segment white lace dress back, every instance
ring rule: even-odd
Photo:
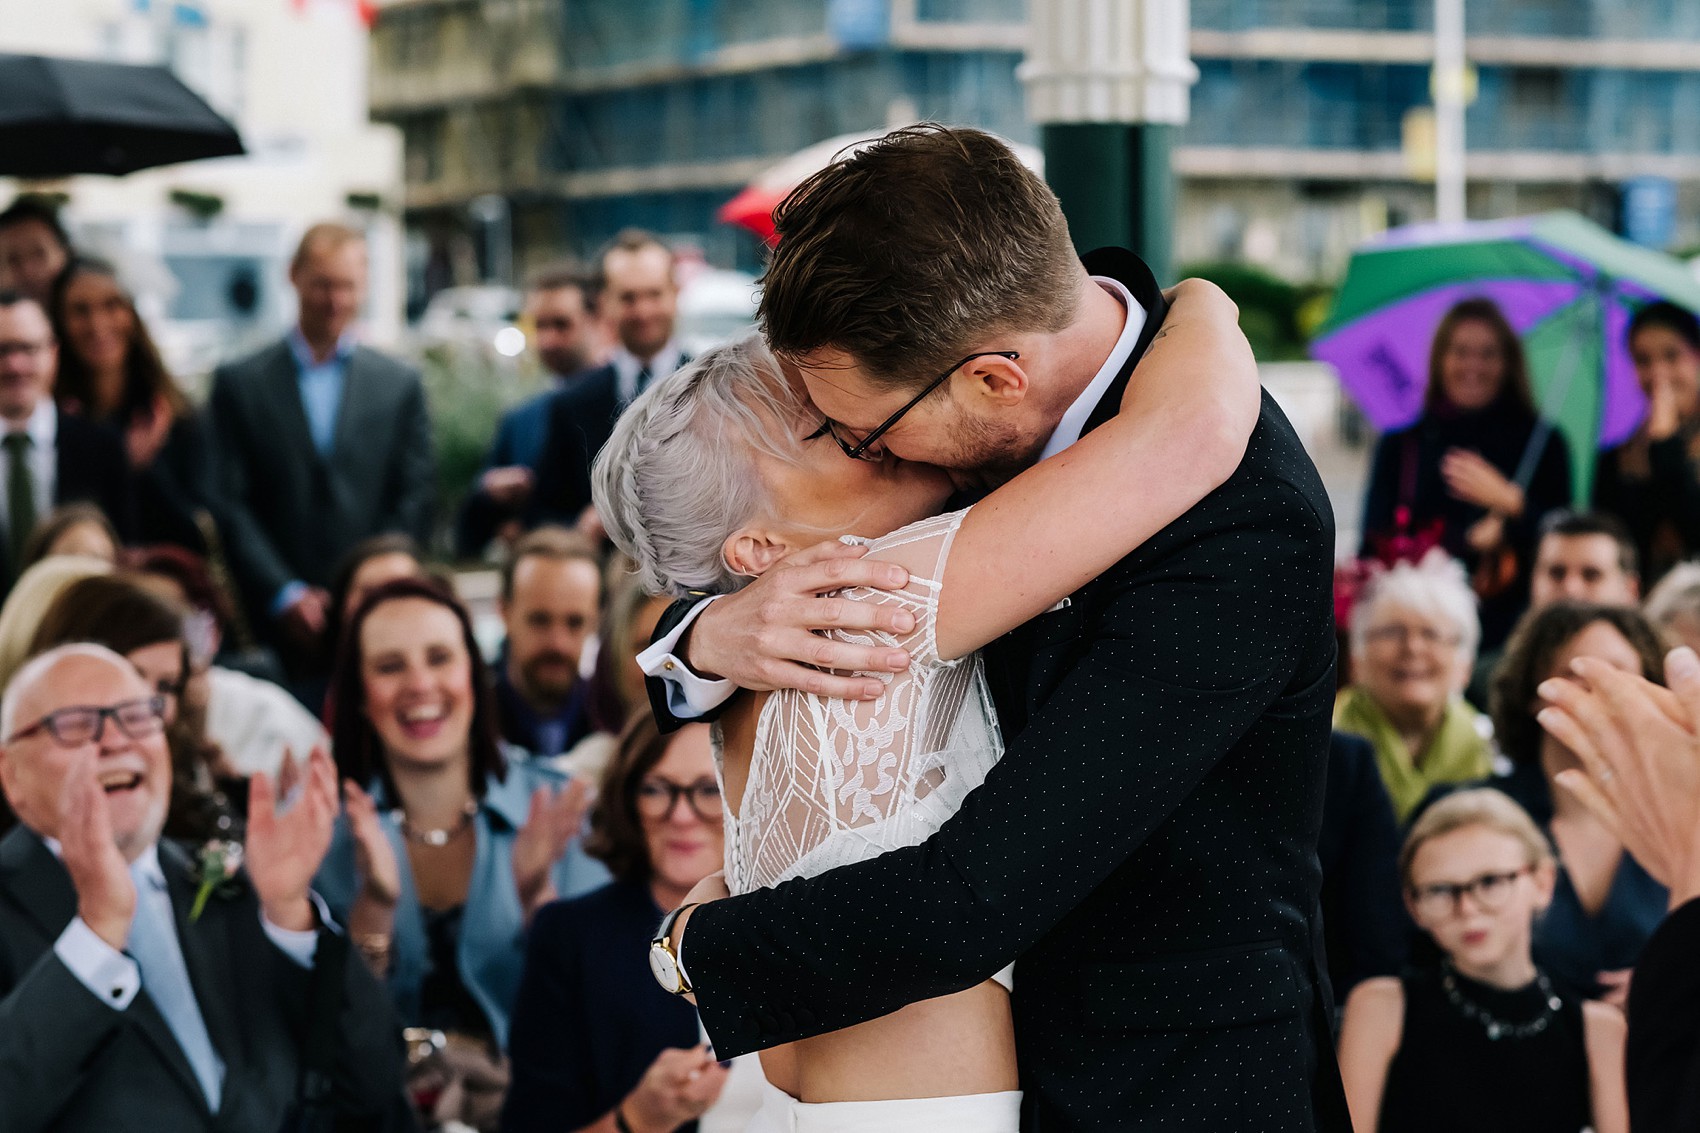
[[[876,700],[851,702],[784,689],[771,694],[758,716],[747,782],[734,819],[728,814],[726,830],[726,881],[734,895],[812,875],[924,841],[949,819],[1002,755],[1003,745],[979,654],[948,661],[939,658],[935,630],[942,576],[953,539],[967,513],[963,510],[925,519],[876,540],[844,539],[880,551],[899,550],[910,571],[910,584],[900,593],[852,587],[839,595],[850,601],[900,605],[914,614],[914,630],[906,635],[829,631],[839,641],[904,648],[912,658],[906,672],[882,675],[886,688]],[[725,789],[719,728],[715,728],[715,755]],[[1008,987],[1007,970],[997,978]]]

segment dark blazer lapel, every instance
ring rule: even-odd
[[[198,887],[187,852],[174,844],[162,841],[159,846],[160,858],[171,899],[180,946],[201,1013],[214,1047],[225,1063],[227,1088],[246,1061],[237,1006],[244,989],[239,988],[230,965],[234,946],[228,931],[230,907],[216,896],[210,899],[200,919],[192,923],[189,918]]]
[[[50,946],[76,914],[76,893],[66,869],[37,835],[20,825],[0,841],[0,881],[39,926]],[[136,996],[125,1014],[130,1022],[154,1048],[193,1097],[205,1108],[205,1097],[191,1067],[166,1022],[144,987]]]
[[[364,348],[356,348],[350,356],[344,370],[344,381],[338,404],[331,451],[332,460],[339,462],[344,455],[352,449],[372,445],[378,438],[361,434],[360,430],[367,414],[369,397],[374,392],[371,369],[374,361]]]
[[[264,417],[260,424],[282,430],[281,447],[292,454],[308,454],[318,456],[301,396],[299,368],[288,342],[282,340],[263,364],[261,385],[264,397],[261,407]]]
[[[15,899],[19,907],[35,922],[49,942],[54,941],[76,914],[77,902],[76,894],[67,871],[37,835],[23,826],[17,826],[0,843],[0,882]]]

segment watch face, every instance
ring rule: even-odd
[[[649,952],[649,962],[652,973],[660,986],[670,993],[676,993],[680,990],[679,986],[680,982],[676,963],[672,955],[663,947],[652,942]]]

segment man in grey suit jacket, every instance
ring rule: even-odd
[[[319,224],[304,235],[289,274],[299,296],[299,323],[284,340],[216,371],[208,405],[217,463],[220,511],[234,573],[258,625],[268,626],[299,655],[312,655],[325,623],[328,583],[339,561],[355,543],[379,533],[404,532],[423,542],[429,534],[434,486],[434,461],[424,393],[417,371],[404,363],[354,343],[349,330],[365,299],[367,251],[360,232],[340,225]]]
[[[159,701],[124,658],[99,646],[75,643],[50,651],[19,670],[0,705],[0,784],[22,824],[0,842],[0,1130],[19,1133],[277,1133],[301,1104],[305,1048],[315,1035],[327,1049],[315,1060],[328,1078],[316,1114],[332,1114],[342,1128],[379,1129],[401,1095],[403,1060],[399,1029],[382,988],[358,960],[341,964],[333,985],[324,958],[347,954],[309,892],[309,882],[329,847],[337,808],[335,771],[327,754],[314,753],[297,800],[279,814],[270,782],[254,778],[246,862],[199,907],[194,866],[187,851],[160,839],[172,777]]]

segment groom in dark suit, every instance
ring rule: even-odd
[[[1334,671],[1331,607],[1332,513],[1313,466],[1279,409],[1267,398],[1241,467],[1229,482],[1098,579],[985,652],[1008,752],[953,819],[927,842],[816,877],[692,908],[674,924],[671,942],[722,1057],[814,1036],[975,985],[1017,959],[1013,1005],[1028,1130],[1349,1130],[1332,1047],[1330,998],[1318,962],[1318,842]],[[898,132],[803,184],[777,214],[780,241],[766,278],[762,315],[773,351],[802,379],[848,456],[930,461],[984,484],[1058,452],[1117,412],[1135,363],[1160,328],[1163,300],[1143,262],[1114,248],[1076,259],[1055,197],[999,141],[979,131],[923,127]],[[889,650],[840,645],[802,631],[818,626],[895,628],[895,607],[818,602],[814,595],[850,584],[900,585],[890,568],[827,550],[709,606],[659,638],[647,662],[659,674],[717,674],[755,688],[781,681],[839,695],[868,696],[867,681],[834,674],[897,668]]]
[[[197,908],[196,864],[183,849],[159,839],[170,791],[171,770],[159,702],[125,659],[98,646],[70,644],[30,661],[12,680],[0,708],[0,785],[22,824],[0,842],[0,1128],[9,1133],[275,1133],[302,1107],[305,1047],[317,1043],[324,1105],[345,1128],[380,1129],[403,1088],[400,1032],[384,992],[359,961],[344,962],[334,984],[328,955],[347,955],[321,919],[307,887],[329,844],[337,806],[336,775],[327,755],[314,753],[298,802],[278,815],[263,775],[255,780],[245,863]]]

